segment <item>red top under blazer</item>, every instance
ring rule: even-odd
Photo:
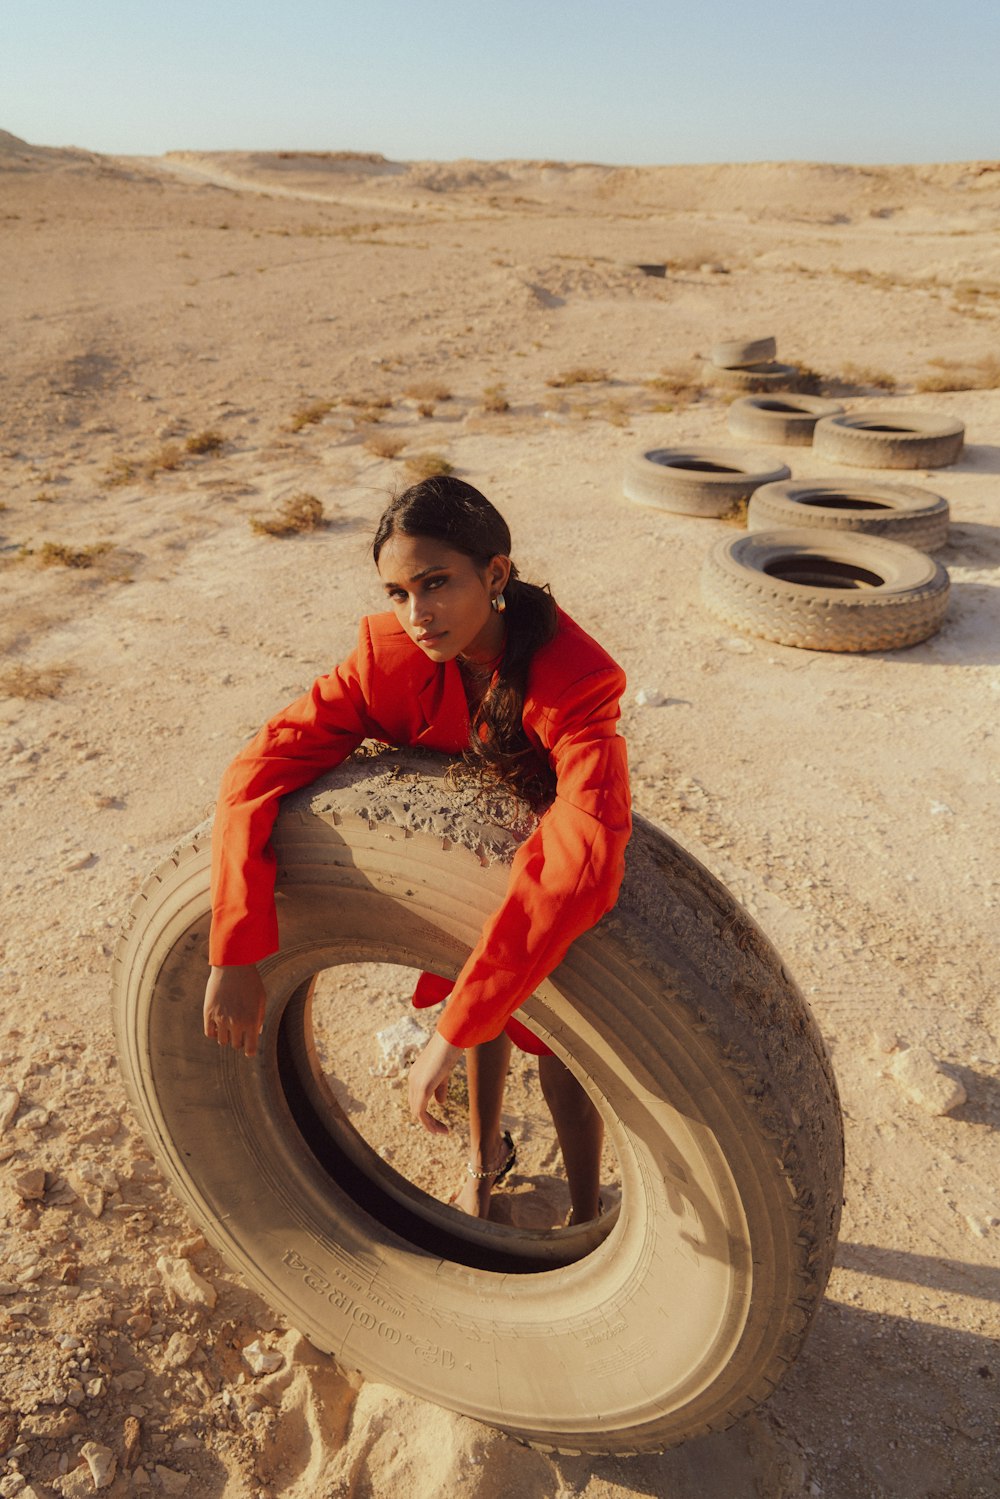
[[[624,851],[631,829],[626,749],[616,729],[625,674],[597,643],[559,609],[557,636],[535,654],[530,667],[522,718],[525,735],[555,771],[556,798],[514,856],[505,900],[485,924],[439,1021],[438,1031],[451,1043],[464,1049],[495,1037],[518,1006],[558,964],[574,939],[594,925],[616,900],[624,869]],[[417,648],[390,612],[361,619],[357,650],[303,696],[269,721],[232,763],[223,777],[213,831],[213,918],[209,958],[214,965],[255,963],[280,947],[274,897],[275,861],[268,842],[281,797],[306,785],[347,758],[366,739],[460,754],[469,741],[470,719],[458,663],[434,663]]]

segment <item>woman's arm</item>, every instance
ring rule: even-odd
[[[454,1046],[465,1048],[496,1037],[514,1010],[561,961],[572,942],[596,923],[615,903],[624,871],[624,851],[631,831],[630,800],[625,742],[617,733],[619,702],[625,683],[621,669],[610,665],[571,684],[553,706],[540,711],[534,726],[548,753],[557,778],[556,799],[514,857],[505,900],[484,926],[480,939],[461,972],[438,1026],[439,1034]]]

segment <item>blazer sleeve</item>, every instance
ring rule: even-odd
[[[318,776],[345,760],[366,737],[380,738],[379,727],[370,721],[367,706],[372,665],[372,644],[363,620],[357,649],[329,675],[319,678],[305,694],[269,721],[227,768],[220,789],[212,835],[212,924],[208,956],[214,965],[255,963],[279,947],[274,897],[275,859],[268,843],[278,812],[280,798],[314,781]]]
[[[450,1043],[465,1048],[496,1037],[514,1011],[559,963],[572,943],[614,905],[624,872],[624,852],[631,831],[630,800],[625,742],[617,733],[619,701],[625,685],[624,673],[612,664],[573,682],[535,726],[557,778],[555,799],[514,857],[505,900],[484,926],[480,939],[462,970],[437,1028]]]

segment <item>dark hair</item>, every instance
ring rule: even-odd
[[[488,784],[504,786],[537,808],[551,799],[555,781],[548,766],[535,752],[522,728],[522,712],[529,668],[535,652],[554,637],[557,627],[556,604],[548,588],[522,581],[513,563],[504,589],[506,640],[503,657],[495,679],[474,715],[466,760]],[[470,558],[484,569],[495,555],[510,556],[511,536],[504,518],[481,492],[458,478],[443,476],[423,480],[392,500],[379,519],[371,550],[377,565],[384,544],[395,534],[433,538]]]

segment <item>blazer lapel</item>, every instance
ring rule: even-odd
[[[411,743],[452,753],[460,752],[468,742],[469,730],[468,710],[457,662],[451,661],[438,665],[431,663],[431,671],[423,686],[417,689],[414,717],[414,733]]]

